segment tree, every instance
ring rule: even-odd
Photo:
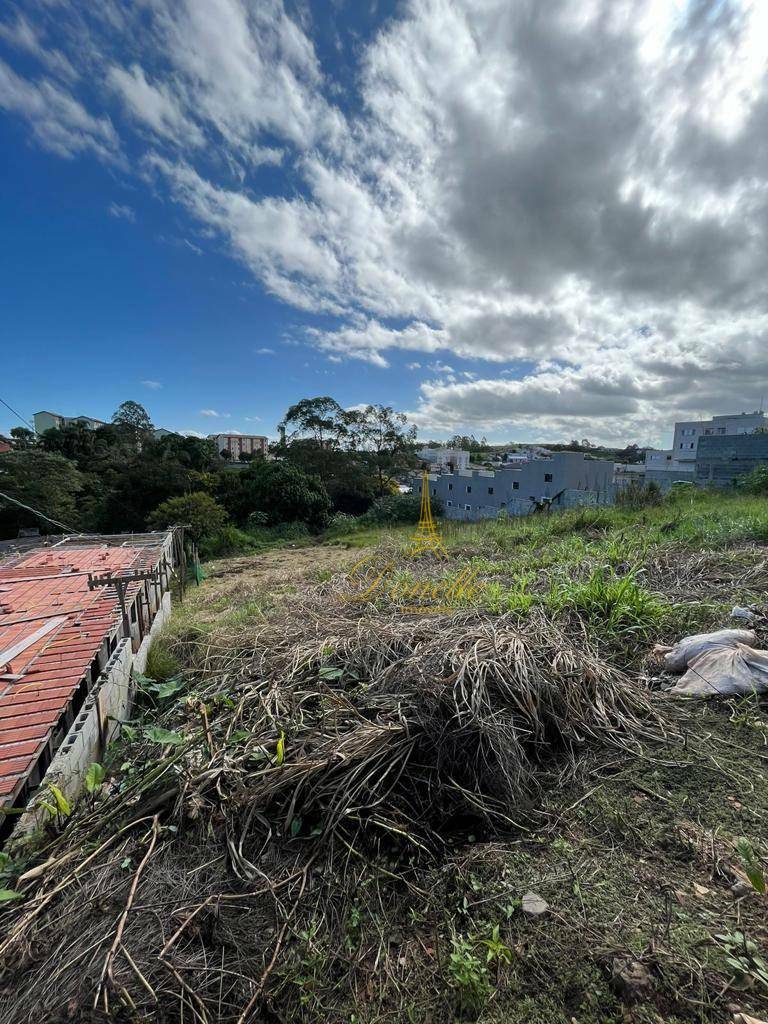
[[[0,491],[63,525],[67,530],[79,527],[75,498],[82,485],[83,478],[74,465],[60,455],[43,451],[38,448],[8,452],[0,455]],[[0,496],[0,536],[7,538],[17,537],[20,528],[39,526],[42,532],[60,532],[62,528]]]
[[[322,447],[339,443],[346,436],[347,428],[344,411],[337,401],[329,396],[322,396],[310,399],[304,399],[289,408],[280,428],[293,430],[293,437],[309,434]]]
[[[364,409],[349,411],[346,415],[348,427],[355,449],[363,454],[376,476],[378,496],[382,496],[390,489],[388,485],[391,476],[415,465],[414,447],[416,438],[416,427],[407,427],[407,417],[401,413],[397,413],[390,407],[379,405],[368,405]]]
[[[226,524],[228,517],[226,510],[212,497],[204,492],[192,492],[192,493],[169,499],[161,503],[147,518],[148,529],[161,530],[173,525],[183,525],[187,527],[189,535],[197,542],[218,532]]]
[[[316,476],[321,479],[331,499],[334,509],[348,514],[359,515],[368,509],[376,494],[376,480],[371,476],[370,467],[362,454],[342,448],[322,448],[314,438],[296,438],[290,444],[273,446],[272,454],[284,461],[290,463],[310,476]]]
[[[142,405],[132,400],[123,401],[112,416],[112,423],[129,429],[137,438],[152,431],[153,425],[148,413]]]
[[[15,450],[22,450],[34,447],[37,443],[37,438],[33,431],[23,427],[13,427],[10,431],[10,435],[15,441]]]
[[[331,512],[331,501],[323,484],[317,477],[306,474],[289,462],[258,460],[236,474],[222,474],[218,495],[222,503],[237,523],[244,526],[252,512],[263,512],[269,525],[294,522],[303,522],[313,529],[320,529],[326,525]]]

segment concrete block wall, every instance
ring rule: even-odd
[[[88,768],[95,761],[101,760],[107,747],[119,734],[121,726],[130,716],[135,690],[134,674],[144,672],[150,646],[171,615],[171,595],[166,591],[157,608],[151,628],[134,654],[133,636],[120,639],[93,688],[87,697],[45,773],[41,788],[28,804],[13,831],[7,849],[11,849],[47,823],[51,815],[41,804],[41,800],[51,802],[46,783],[55,783],[70,804],[74,804],[83,791]]]

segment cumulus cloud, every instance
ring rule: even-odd
[[[159,390],[163,387],[162,383],[155,380],[142,380],[141,383],[143,386],[151,390]]]
[[[215,409],[210,408],[200,409],[200,415],[205,417],[216,418],[231,418],[231,413],[221,412]]]
[[[246,6],[237,0],[152,0],[140,12],[95,13],[87,29],[92,65],[139,133],[140,174],[185,210],[206,234],[220,238],[270,293],[296,310],[329,315],[303,336],[333,361],[354,358],[386,370],[395,351],[408,352],[412,370],[429,367],[412,414],[426,427],[474,426],[485,433],[523,427],[571,436],[660,437],[675,416],[731,411],[757,404],[766,374],[768,275],[768,87],[764,57],[768,7],[752,0],[549,0],[545,5],[519,0],[411,0],[356,49],[358,93],[342,106],[312,41],[311,22],[292,17],[279,0]],[[2,31],[37,58],[50,76],[34,82],[0,63],[0,105],[28,119],[36,140],[64,157],[87,151],[111,160],[120,147],[108,110],[88,110],[73,84],[65,88],[30,14]],[[265,163],[281,164],[284,188],[260,192],[252,173]],[[116,63],[116,38],[131,38],[127,64]],[[465,371],[459,359],[485,360],[486,371]],[[60,11],[74,11],[74,0],[61,0]]]

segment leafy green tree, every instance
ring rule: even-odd
[[[22,450],[34,447],[37,443],[37,438],[34,432],[24,427],[13,427],[10,431],[10,435],[15,441],[15,446],[16,450]]]
[[[141,404],[131,400],[122,402],[112,416],[112,423],[129,427],[137,433],[148,432],[153,429],[153,424],[146,410]]]
[[[407,418],[404,414],[395,412],[391,407],[380,405],[368,405],[364,409],[351,411],[346,414],[348,429],[352,437],[355,450],[363,454],[376,478],[376,490],[379,497],[391,490],[390,483],[392,476],[403,472],[416,464],[414,450],[416,438],[416,427],[407,427]]]
[[[204,492],[193,492],[188,494],[163,501],[147,518],[147,527],[152,530],[161,530],[173,525],[187,525],[190,536],[196,541],[209,537],[221,530],[228,520],[227,512],[212,496]]]
[[[74,465],[61,455],[32,448],[28,450],[15,450],[0,455],[0,491],[69,528],[77,529],[79,525],[75,498],[83,485],[83,478]],[[20,528],[39,527],[43,533],[60,532],[60,528],[0,496],[0,536],[7,538],[17,537]]]
[[[289,462],[257,460],[240,472],[222,474],[218,496],[221,502],[238,524],[245,525],[253,512],[262,512],[268,525],[296,522],[306,523],[311,529],[320,529],[326,525],[331,511],[331,502],[325,487],[319,478],[307,474]]]
[[[310,399],[304,399],[289,408],[280,427],[293,432],[294,437],[310,435],[321,448],[340,444],[347,433],[347,425],[344,411],[337,401],[329,396],[323,396]]]
[[[369,507],[377,492],[375,479],[371,475],[369,464],[360,453],[340,448],[322,448],[314,438],[297,438],[289,444],[273,446],[272,454],[283,461],[291,463],[308,475],[320,477],[330,497],[335,510],[358,516]]]

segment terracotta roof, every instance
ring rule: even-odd
[[[0,803],[12,803],[41,756],[105,641],[119,627],[120,611],[116,592],[111,588],[88,589],[88,572],[116,575],[156,565],[162,552],[162,535],[142,544],[138,537],[124,546],[109,546],[95,542],[73,543],[30,551],[0,561]]]

